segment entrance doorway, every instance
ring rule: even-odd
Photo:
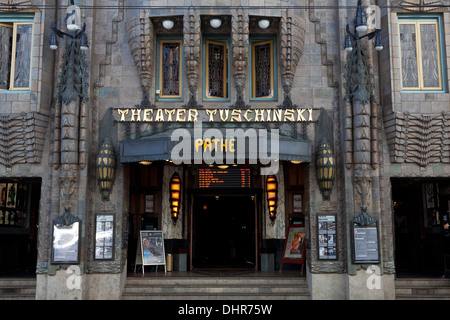
[[[256,262],[256,214],[254,196],[248,195],[194,195],[193,200],[192,225],[192,264],[193,268],[255,268]]]
[[[450,249],[448,226],[448,215],[450,195],[450,181],[438,180],[417,181],[392,179],[392,194],[394,214],[395,242],[395,256],[396,272],[399,277],[430,276],[440,277],[444,275],[444,260]]]

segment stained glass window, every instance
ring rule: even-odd
[[[254,42],[252,44],[252,98],[270,98],[274,97],[274,73],[273,50],[273,40],[268,41]]]
[[[0,90],[29,90],[31,85],[31,60],[33,27],[32,23],[4,22],[0,22]]]
[[[160,89],[160,98],[181,98],[181,93],[182,73],[181,56],[182,52],[181,45],[182,47],[181,40],[160,40],[160,79],[159,83]]]
[[[227,73],[227,46],[226,42],[222,42],[206,40],[206,98],[228,98],[227,87],[228,76]]]
[[[442,69],[440,53],[441,50],[439,40],[439,26],[438,21],[400,21],[399,26],[400,52],[402,90],[442,90]]]

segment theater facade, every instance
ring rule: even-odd
[[[450,8],[442,1],[420,0],[344,0],[332,6],[321,0],[249,1],[188,1],[176,6],[162,0],[32,1],[0,1],[0,107],[2,131],[0,165],[0,276],[36,276],[36,299],[120,299],[128,275],[136,270],[136,257],[152,259],[162,252],[143,250],[141,232],[161,231],[165,254],[173,255],[180,269],[240,268],[262,273],[272,266],[273,270],[300,271],[301,265],[287,259],[285,245],[292,229],[301,229],[299,252],[311,299],[395,299],[396,278],[445,277],[445,260],[450,254],[449,212],[450,200],[450,81]]]

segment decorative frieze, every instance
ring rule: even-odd
[[[188,106],[194,107],[198,106],[196,97],[198,88],[199,76],[201,39],[200,34],[200,20],[193,7],[191,7],[185,19],[184,28],[184,49],[186,69],[186,75],[190,96]]]
[[[139,10],[127,18],[127,26],[128,42],[130,47],[131,53],[138,71],[144,96],[144,100],[148,100],[149,93],[152,83],[152,73],[154,60],[153,59],[153,42],[154,34],[153,25],[148,12],[144,10]]]
[[[450,152],[449,125],[450,113],[434,114],[413,114],[396,112],[393,121],[389,121],[394,124],[390,129],[394,131],[388,134],[388,141],[390,145],[390,149],[392,161],[396,163],[414,163],[424,167],[432,163],[450,163]]]
[[[46,135],[48,123],[48,117],[32,111],[31,113],[9,114],[0,115],[0,130],[1,134],[0,145],[0,164],[7,166],[12,166],[16,164],[31,163],[40,163]]]
[[[245,87],[248,61],[249,48],[248,50],[249,41],[248,37],[249,31],[249,24],[248,15],[244,15],[244,9],[240,8],[232,14],[232,49],[234,69],[234,73],[233,78],[237,96],[236,107],[246,107],[243,98],[243,92]]]
[[[281,77],[284,94],[284,98],[283,107],[289,107],[293,105],[290,98],[290,94],[294,81],[295,70],[301,58],[304,42],[306,20],[300,15],[294,14],[293,10],[289,9],[282,13],[281,22],[281,53],[280,57],[281,61]]]

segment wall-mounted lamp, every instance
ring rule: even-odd
[[[169,190],[170,188],[170,200],[171,216],[174,224],[176,224],[177,218],[178,220],[180,206],[181,198],[181,183],[179,175],[175,172],[170,181]]]
[[[162,24],[165,29],[169,30],[173,28],[174,26],[174,21],[169,19],[165,19],[167,20],[163,20]]]
[[[367,23],[367,15],[365,11],[361,6],[362,5],[358,5],[355,21],[356,30],[358,33],[362,33],[366,32],[368,28]]]
[[[316,176],[319,188],[322,194],[324,200],[330,200],[330,196],[335,176],[335,159],[332,147],[328,142],[322,141],[319,145],[316,152]]]
[[[270,24],[270,20],[265,18],[258,20],[258,26],[262,29],[266,29],[268,28]]]
[[[115,179],[116,171],[116,160],[114,148],[112,142],[110,138],[106,138],[104,142],[101,146],[98,154],[96,163],[97,179],[101,195],[103,201],[108,201],[113,185]]]
[[[277,180],[275,176],[271,175],[267,177],[266,184],[266,193],[269,212],[269,215],[272,222],[273,223],[276,217],[277,203],[277,190],[278,192]]]
[[[214,18],[210,20],[210,23],[211,27],[215,28],[216,29],[220,27],[222,23],[222,20],[218,18]]]

